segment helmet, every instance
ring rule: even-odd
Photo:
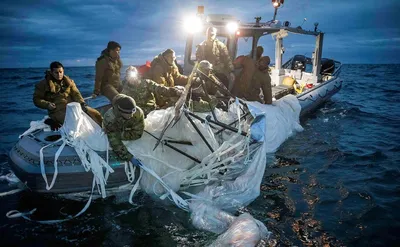
[[[129,66],[126,70],[126,78],[136,78],[138,76],[138,72],[136,68],[137,67],[131,66]]]
[[[205,60],[203,60],[199,63],[198,70],[201,72],[206,75],[210,75],[208,74],[210,73],[212,69],[212,65],[209,61]]]
[[[116,103],[115,103],[119,111],[123,112],[121,113],[131,114],[136,112],[136,104],[135,100],[131,97],[123,94],[120,94],[119,97],[121,98],[117,99]]]

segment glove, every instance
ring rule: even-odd
[[[47,106],[48,111],[49,110],[53,110],[56,109],[56,105],[54,103],[50,102],[49,102]]]
[[[178,88],[173,88],[174,90],[174,92],[176,96],[179,96],[185,91]]]
[[[83,112],[87,113],[88,109],[87,108],[87,104],[85,102],[81,102],[83,103],[80,103],[81,107],[83,111]]]
[[[142,166],[141,160],[134,157],[131,159],[131,163],[134,165],[139,167]]]

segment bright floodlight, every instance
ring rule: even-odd
[[[231,33],[235,33],[238,29],[238,24],[235,22],[230,22],[228,23],[227,23],[226,27],[228,32]]]
[[[187,18],[184,23],[184,28],[186,32],[192,33],[196,33],[201,31],[203,27],[203,26],[202,22],[200,18],[195,16],[190,16],[192,17]]]
[[[129,71],[129,77],[132,78],[136,78],[137,76],[137,71]]]

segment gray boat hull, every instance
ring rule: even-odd
[[[58,174],[54,186],[49,190],[46,189],[46,185],[41,173],[40,162],[40,156],[39,152],[42,147],[51,143],[51,141],[45,141],[50,136],[58,135],[58,132],[51,131],[47,132],[40,130],[22,137],[12,149],[9,154],[9,163],[13,172],[32,191],[40,193],[52,193],[56,194],[63,193],[70,193],[88,191],[92,188],[93,175],[92,171],[86,172],[74,148],[67,146],[66,145],[57,161],[58,165]],[[117,161],[114,155],[111,153],[109,165],[113,168],[114,173],[111,173],[107,181],[107,188],[114,188],[129,183],[126,176],[124,163]],[[54,156],[60,145],[56,144],[55,145],[44,149],[43,153],[44,157],[45,170],[49,184],[54,176],[55,169],[54,166]],[[98,153],[105,159],[106,153]]]
[[[342,85],[342,80],[338,77],[334,78],[334,79],[321,83],[306,91],[296,96],[297,97],[301,106],[301,111],[300,116],[303,116],[313,111],[317,108],[322,104],[328,100],[341,89]]]

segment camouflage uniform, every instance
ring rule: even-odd
[[[249,101],[256,101],[264,103],[260,97],[260,87],[264,96],[264,100],[266,104],[272,104],[272,96],[271,79],[267,71],[263,72],[257,68],[256,63],[253,59],[247,56],[239,56],[234,62],[235,67],[243,68],[240,74],[236,79],[232,92],[235,96],[245,99]]]
[[[141,108],[146,116],[152,111],[158,108],[157,102],[156,104],[156,99],[162,96],[169,99],[179,97],[179,94],[177,89],[160,85],[153,81],[148,79],[140,79],[140,82],[133,84],[129,84],[125,79],[123,82],[123,88],[121,93],[130,96],[135,100],[137,105]]]
[[[107,49],[102,51],[101,56],[97,59],[96,64],[95,88],[93,93],[97,95],[101,94],[107,97],[110,101],[121,91],[122,87],[120,81],[120,70],[123,66],[122,62],[119,58],[114,60],[109,54]]]
[[[208,40],[204,41],[197,46],[196,53],[196,60],[199,61],[206,60],[210,62],[213,66],[214,72],[223,74],[228,77],[229,73],[234,72],[234,68],[226,46],[225,44],[217,39],[214,40],[210,46]]]
[[[66,105],[71,102],[85,103],[83,98],[80,93],[73,80],[66,76],[63,77],[63,80],[59,81],[55,80],[51,74],[47,71],[45,78],[37,84],[35,85],[35,89],[33,97],[33,102],[38,108],[47,109],[49,117],[56,122],[63,125],[66,111]],[[86,107],[87,111],[86,113],[96,122],[101,125],[102,121],[102,117],[100,113],[96,110],[90,107]],[[54,103],[56,106],[56,108],[52,110],[48,110],[49,103]]]
[[[107,134],[110,145],[115,153],[119,158],[120,160],[127,161],[132,159],[133,155],[129,152],[125,146],[122,141],[135,140],[141,138],[142,134],[144,130],[144,115],[142,110],[138,107],[132,118],[128,119],[129,120],[125,119],[119,114],[119,110],[113,107],[111,108],[105,113],[103,123],[103,129]]]
[[[173,87],[177,85],[181,85],[182,86],[186,85],[188,81],[188,77],[180,74],[177,67],[174,62],[173,65],[169,65],[161,53],[156,57],[155,57],[151,63],[151,67],[149,71],[145,74],[144,78],[152,80],[159,84],[169,87]]]

